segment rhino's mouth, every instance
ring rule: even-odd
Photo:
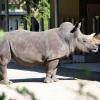
[[[98,52],[98,47],[97,47],[91,51],[95,53]]]

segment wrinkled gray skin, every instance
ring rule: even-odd
[[[81,33],[80,28],[80,24],[75,26],[72,23],[68,22],[64,22],[66,23],[62,23],[59,28],[56,28],[41,32],[33,32],[22,30],[18,30],[10,32],[7,32],[3,40],[0,41],[0,65],[1,63],[0,69],[1,83],[9,83],[9,81],[7,77],[7,64],[10,62],[11,58],[15,60],[19,63],[24,65],[31,66],[39,64],[42,64],[48,67],[47,74],[46,72],[46,77],[44,80],[44,82],[48,83],[57,81],[59,79],[56,79],[55,74],[56,76],[57,66],[60,58],[61,58],[65,56],[67,56],[67,57],[74,52],[76,48],[84,52],[88,52],[94,50],[98,49],[97,48],[96,44],[94,43],[92,39],[94,35],[95,34],[89,35],[85,35]]]

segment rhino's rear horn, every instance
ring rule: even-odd
[[[74,28],[69,32],[74,33],[78,27],[78,23],[76,23]]]

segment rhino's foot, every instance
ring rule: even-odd
[[[55,77],[54,78],[53,76],[52,81],[55,82],[56,82],[60,80]]]
[[[8,80],[9,81],[1,80],[0,83],[1,84],[9,85],[13,83],[12,82]]]
[[[52,83],[54,81],[50,78],[45,78],[44,81],[44,83]]]

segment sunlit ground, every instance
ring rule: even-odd
[[[39,68],[41,67],[35,68],[30,68],[17,65],[14,63],[10,64],[9,65],[8,70],[8,74],[10,81],[11,79],[14,83],[10,85],[4,86],[6,85],[0,85],[0,93],[5,92],[6,94],[6,98],[16,100],[32,100],[32,95],[30,95],[30,93],[34,94],[36,99],[39,100],[100,100],[100,94],[99,96],[100,90],[100,82],[97,80],[93,81],[95,80],[78,79],[77,77],[73,78],[69,73],[69,76],[65,75],[66,70],[62,68],[61,70],[59,69],[57,77],[57,78],[61,79],[57,82],[51,83],[45,84],[47,83],[43,83],[43,80],[45,76],[45,73],[46,69],[44,68]],[[24,87],[27,88],[30,92],[31,93],[27,92],[28,94],[29,95],[23,94],[25,95],[22,95],[14,90],[16,87],[25,91],[26,90],[22,88]],[[64,73],[59,71],[65,71]]]

